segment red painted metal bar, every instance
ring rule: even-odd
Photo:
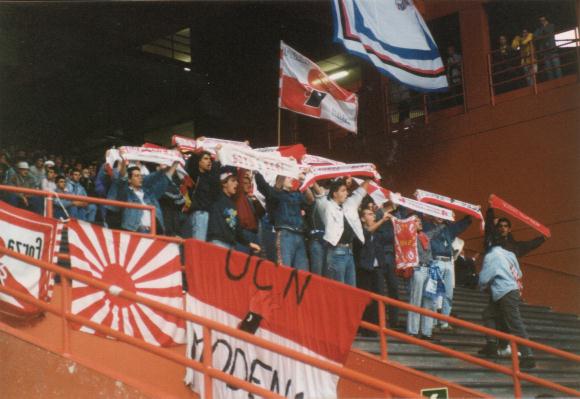
[[[522,394],[521,383],[519,377],[520,369],[519,365],[518,352],[518,347],[516,342],[510,340],[511,357],[512,363],[514,391],[514,398],[521,398]]]
[[[213,399],[213,381],[210,373],[209,372],[212,368],[213,363],[212,338],[212,332],[207,326],[203,326],[203,341],[204,345],[203,352],[203,365],[205,370],[204,377],[204,394],[205,398],[209,399]]]
[[[221,324],[213,320],[204,318],[141,296],[125,290],[120,290],[116,295],[125,299],[148,306],[152,308],[201,325],[245,341],[271,351],[315,367],[322,369],[346,379],[360,383],[381,391],[388,390],[393,394],[402,397],[416,397],[417,393],[399,387],[395,385],[374,378],[367,375],[276,344],[241,330]],[[0,253],[38,267],[58,273],[63,278],[67,277],[85,283],[101,290],[109,292],[112,285],[104,282],[40,260],[0,247]],[[111,329],[92,322],[86,318],[68,313],[64,315],[69,321],[79,323],[127,342],[146,350],[150,350],[149,344],[137,339],[130,337]],[[28,295],[0,286],[0,291],[35,304],[40,307],[59,315],[60,311],[51,306]],[[222,373],[215,369],[211,368],[207,371],[214,377],[219,376],[223,380]],[[202,364],[198,369],[205,373],[205,369]],[[188,360],[179,356],[181,363]],[[171,360],[175,359],[162,355]]]
[[[492,69],[491,54],[488,54],[488,68],[490,93],[491,105],[495,107],[495,93],[494,86]]]
[[[382,302],[378,302],[378,308],[379,324],[381,328],[379,331],[380,347],[381,355],[381,359],[385,361],[388,360],[388,353],[387,342],[384,331],[386,327],[386,317],[385,306]]]
[[[68,279],[63,277],[61,280],[62,293],[61,300],[61,311],[63,315],[70,311],[70,298],[69,283]],[[69,324],[66,318],[63,317],[61,325],[62,325],[62,345],[63,349],[62,351],[64,355],[68,355],[71,353],[70,340]]]

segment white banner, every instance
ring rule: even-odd
[[[370,163],[361,163],[357,164],[332,165],[322,166],[312,166],[306,175],[301,187],[301,191],[305,190],[316,181],[347,176],[364,176],[379,180],[381,177],[376,170],[375,166]]]
[[[205,137],[201,137],[196,139],[175,135],[172,138],[172,143],[178,147],[180,151],[196,152],[197,151],[208,151],[214,156],[216,152],[216,146],[221,145],[230,144],[228,145],[238,146],[246,148],[250,148],[247,142]]]
[[[480,206],[453,199],[449,197],[418,189],[415,193],[415,197],[421,202],[433,204],[453,209],[465,213],[478,219],[481,221],[481,229],[484,230],[485,223],[483,215],[482,215]]]

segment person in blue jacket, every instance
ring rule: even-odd
[[[139,167],[131,167],[127,169],[124,161],[119,172],[119,177],[113,181],[113,185],[116,191],[116,200],[147,205],[153,205],[156,209],[156,218],[159,226],[164,230],[164,224],[162,212],[158,200],[164,194],[177,167],[178,163],[176,162],[170,167],[165,170],[160,170],[143,177]],[[151,233],[151,213],[135,208],[124,208],[121,227],[126,230],[144,233]]]

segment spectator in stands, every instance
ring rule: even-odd
[[[353,241],[356,236],[363,244],[365,240],[362,225],[358,211],[359,206],[366,195],[369,182],[365,180],[349,197],[346,183],[344,179],[338,179],[331,182],[328,195],[328,200],[325,204],[323,221],[325,226],[324,239],[328,244],[326,265],[328,277],[352,286],[356,286],[356,279],[355,264],[353,254]]]
[[[454,45],[450,45],[447,49],[446,70],[451,93],[455,96],[452,100],[453,103],[458,104],[462,104],[463,100],[461,95],[462,91],[462,56],[458,53],[457,53]]]
[[[483,266],[479,276],[479,285],[482,290],[491,291],[489,303],[483,312],[484,325],[490,328],[494,328],[524,338],[529,338],[527,331],[521,317],[519,306],[521,301],[519,281],[523,275],[516,259],[525,255],[545,242],[545,237],[540,236],[528,241],[516,241],[511,234],[511,222],[506,218],[495,219],[493,208],[488,208],[486,215],[484,246],[486,252],[483,262]],[[477,353],[487,356],[503,356],[511,354],[509,347],[505,341],[499,343],[499,348],[495,336],[486,336],[487,344]],[[535,368],[535,363],[532,351],[529,347],[519,346],[522,354],[521,368]]]
[[[51,168],[46,168],[46,175],[42,180],[41,184],[41,188],[43,191],[47,191],[54,192],[56,189],[56,172],[54,168],[50,167]]]
[[[30,168],[29,175],[34,179],[36,183],[36,187],[39,188],[41,187],[42,180],[45,176],[44,164],[44,160],[42,156],[38,155],[37,154],[34,158],[35,160],[34,164]]]
[[[248,241],[243,233],[236,208],[233,198],[237,192],[238,182],[235,169],[229,168],[222,168],[219,175],[219,179],[221,187],[221,191],[217,198],[210,206],[210,213],[207,236],[209,241],[214,244],[229,249],[235,248],[236,244],[241,244],[248,247],[253,251],[260,252],[260,246],[254,242]]]
[[[430,231],[423,231],[423,221],[418,217],[416,222],[417,230],[417,243],[419,263],[414,269],[410,284],[409,293],[409,304],[435,311],[435,304],[433,300],[424,294],[425,289],[429,278],[429,267],[433,263],[432,246],[432,238],[442,230],[445,226],[442,224],[438,224],[432,227]],[[428,340],[432,340],[433,318],[429,317],[423,316],[415,312],[408,312],[407,321],[407,333],[412,336]]]
[[[192,237],[205,242],[207,234],[210,207],[220,193],[219,171],[220,167],[219,162],[213,163],[210,152],[204,151],[197,154],[193,154],[188,160],[186,165],[186,169],[195,184],[193,191],[190,197],[192,202],[191,208],[192,212],[190,218],[192,229]]]
[[[255,177],[258,190],[265,196],[267,203],[267,210],[273,220],[276,233],[276,262],[288,266],[301,270],[309,271],[309,263],[307,255],[305,239],[305,231],[306,227],[303,212],[306,207],[314,201],[312,193],[308,189],[303,193],[294,188],[295,184],[295,179],[285,176],[277,176],[275,186],[271,187],[260,173],[256,173]],[[305,177],[301,174],[300,181]]]
[[[188,233],[184,231],[187,217],[182,211],[186,201],[180,190],[180,182],[178,176],[174,175],[168,185],[166,190],[159,200],[160,205],[164,216],[165,235],[172,236],[181,236]]]
[[[155,207],[156,211],[157,224],[164,230],[163,214],[158,201],[165,191],[177,167],[178,163],[176,162],[166,170],[160,170],[145,177],[141,175],[140,167],[131,167],[127,169],[125,163],[121,162],[119,177],[113,181],[112,189],[115,193],[117,200],[146,205],[151,205]],[[151,213],[140,209],[130,208],[123,209],[122,222],[122,228],[131,231],[146,233],[151,233]]]
[[[431,243],[432,254],[434,263],[439,267],[444,281],[446,294],[443,300],[443,305],[442,314],[448,316],[451,314],[453,295],[454,274],[453,255],[453,249],[452,244],[456,237],[468,228],[472,221],[470,216],[465,216],[462,220],[452,223],[447,223],[439,218],[433,218],[431,223],[425,223],[425,233],[437,226],[442,226],[439,232],[432,236]],[[443,322],[440,329],[451,329],[448,323]]]
[[[560,66],[560,59],[558,53],[558,48],[555,41],[555,28],[554,24],[550,23],[544,15],[539,18],[539,27],[535,30],[534,35],[538,48],[539,59],[543,59],[544,65],[548,80],[561,78],[562,74]]]
[[[34,196],[27,194],[13,193],[8,196],[8,202],[15,206],[25,209],[27,209],[31,211],[42,215],[44,211],[44,200],[42,197]],[[13,186],[30,189],[37,189],[36,180],[29,175],[30,168],[27,162],[21,161],[17,163],[16,168],[17,172],[10,179],[9,184]]]
[[[89,197],[94,197],[96,196],[96,192],[95,183],[93,177],[91,177],[90,172],[88,168],[84,168],[81,170],[81,174],[80,183],[84,188],[86,192]]]
[[[258,243],[258,229],[260,217],[264,214],[264,210],[262,206],[253,194],[252,181],[252,177],[250,172],[243,169],[238,169],[238,182],[237,191],[234,199],[241,229],[246,241]],[[249,254],[249,248],[240,244],[238,249]]]
[[[476,270],[475,264],[477,257],[480,255],[477,253],[472,257],[467,257],[463,249],[455,261],[454,268],[455,266],[456,285],[464,287],[473,289],[477,287],[478,283],[478,276]]]
[[[59,194],[68,194],[67,188],[66,179],[63,175],[58,175],[55,179],[55,186],[56,184],[55,192],[56,194],[54,202],[53,215],[56,219],[65,220],[70,219],[70,215],[69,208],[73,205],[71,200],[60,198]]]
[[[392,247],[389,252],[390,240],[393,232],[392,225],[390,221],[392,208],[380,213],[380,216],[367,207],[361,209],[360,214],[363,226],[364,242],[359,254],[357,280],[366,281],[364,285],[359,285],[360,288],[364,288],[383,296],[387,295],[394,299],[398,299],[398,280],[395,274]],[[377,301],[372,301],[365,313],[365,319],[374,324],[378,323]],[[398,326],[398,309],[394,306],[388,306],[388,325],[393,328]],[[391,225],[391,229],[382,229],[386,225]]]
[[[313,204],[306,209],[306,220],[308,235],[308,245],[310,265],[310,271],[315,274],[327,276],[326,261],[327,248],[323,238],[325,230],[323,213],[325,204],[328,200],[327,194],[327,190],[316,182],[312,185],[312,190],[315,200]]]
[[[496,94],[500,94],[522,87],[522,80],[516,78],[521,77],[521,71],[518,67],[520,59],[517,54],[508,43],[505,35],[501,35],[499,38],[499,47],[493,54],[493,76],[494,90]]]
[[[537,65],[534,58],[534,51],[533,34],[527,31],[527,29],[523,29],[520,35],[517,35],[512,42],[512,49],[520,51],[520,63],[525,76],[526,76],[526,81],[528,86],[532,86],[534,82],[534,77],[537,69]]]
[[[89,222],[94,222],[97,208],[95,204],[81,201],[73,200],[72,205],[69,209],[70,216],[77,219]],[[71,172],[71,178],[67,182],[67,192],[73,195],[83,196],[87,197],[87,192],[80,182],[81,176],[81,170],[76,169]]]

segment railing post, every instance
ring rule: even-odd
[[[384,330],[386,327],[386,319],[385,304],[380,300],[376,300],[378,307],[379,325],[380,329],[379,334],[380,346],[381,354],[381,358],[384,362],[388,359],[387,344],[387,337],[384,332]]]
[[[62,331],[62,341],[63,355],[70,355],[70,337],[69,324],[66,316],[69,312],[70,308],[69,298],[69,282],[67,277],[61,275],[61,309]]]
[[[488,67],[489,79],[490,93],[491,105],[494,106],[496,105],[495,102],[494,86],[493,77],[493,72],[491,58],[491,54],[488,54]]]
[[[45,216],[48,218],[53,218],[53,197],[54,196],[50,195],[45,198]]]
[[[514,398],[521,398],[522,396],[521,383],[519,377],[520,367],[519,369],[518,349],[517,344],[514,340],[510,340],[510,345],[512,361],[512,375],[514,387]]]
[[[204,344],[203,351],[204,378],[204,397],[207,399],[213,399],[213,381],[212,377],[207,373],[212,366],[212,339],[211,335],[212,333],[209,327],[203,325],[203,340]]]
[[[156,211],[155,207],[153,207],[150,212],[151,212],[151,234],[156,236],[157,232]]]

